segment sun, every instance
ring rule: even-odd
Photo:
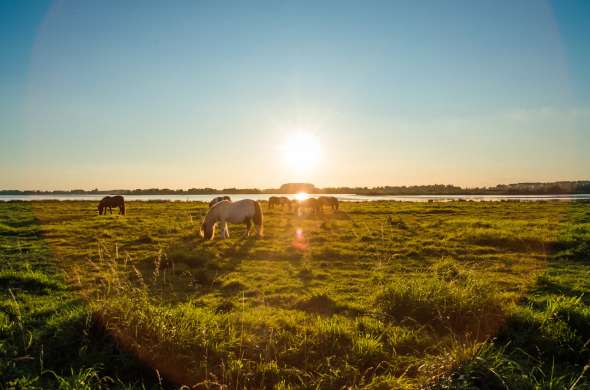
[[[312,133],[303,131],[291,134],[283,145],[283,155],[285,160],[291,167],[299,169],[306,169],[314,167],[319,161],[321,152],[319,140]]]
[[[311,196],[310,195],[304,192],[300,192],[296,194],[295,194],[294,198],[299,201],[302,201],[307,199]]]

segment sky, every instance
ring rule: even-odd
[[[357,186],[451,184],[472,187],[518,182],[590,179],[590,1],[343,1],[45,1],[0,0],[0,189],[77,189],[229,187],[276,187],[285,182],[309,181],[318,186]]]

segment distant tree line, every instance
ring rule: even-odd
[[[259,189],[255,188],[226,188],[222,189],[206,188],[173,189],[161,188],[138,189],[90,190],[77,189],[71,190],[40,191],[30,190],[0,190],[0,195],[100,195],[104,194],[137,195],[197,195],[220,194],[291,194],[301,192],[317,194],[325,193],[338,194],[381,195],[539,195],[562,194],[590,194],[590,181],[558,181],[560,182],[537,183],[527,183],[503,184],[492,187],[463,188],[458,186],[438,184],[430,185],[408,186],[353,187],[334,187],[318,188],[310,183],[287,183],[278,188]]]
[[[325,188],[321,190],[327,193],[346,193],[368,195],[550,195],[573,194],[590,194],[590,181],[559,181],[561,182],[538,183],[527,183],[503,184],[490,187],[483,187],[463,188],[458,186],[437,184],[433,185],[407,186],[393,186],[353,188]]]

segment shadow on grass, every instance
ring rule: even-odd
[[[169,250],[155,254],[152,261],[143,261],[134,265],[136,270],[142,274],[140,284],[144,284],[150,294],[157,297],[163,302],[181,302],[187,299],[193,299],[220,289],[219,281],[223,279],[223,276],[234,271],[251,252],[256,242],[255,237],[243,237],[236,239],[204,241],[199,238],[185,237],[168,244]],[[220,290],[228,294],[232,292],[231,288],[225,289]]]
[[[589,388],[590,350],[590,280],[586,277],[590,271],[590,259],[584,255],[571,258],[571,247],[564,247],[553,253],[546,272],[539,277],[526,298],[513,312],[499,332],[495,339],[482,345],[473,358],[465,362],[450,376],[440,381],[433,387],[437,389],[450,388],[454,389],[481,388],[485,389],[508,388]],[[589,243],[583,240],[576,243],[580,247],[584,247]]]

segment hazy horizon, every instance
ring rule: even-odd
[[[260,190],[278,190],[282,184],[312,184],[316,189],[337,188],[366,188],[389,187],[403,187],[445,185],[450,185],[460,187],[467,190],[477,188],[492,188],[498,185],[523,184],[530,183],[548,183],[548,184],[560,182],[590,182],[590,178],[572,180],[554,180],[545,182],[533,181],[529,181],[509,183],[498,183],[488,186],[481,186],[477,187],[461,186],[451,183],[428,183],[411,185],[401,184],[398,185],[384,184],[372,186],[365,186],[361,185],[355,186],[349,186],[345,185],[339,186],[324,186],[313,183],[283,183],[274,187],[272,186],[254,187],[250,186],[242,187],[214,187],[210,186],[196,187],[180,187],[176,188],[170,187],[134,187],[100,188],[96,187],[84,188],[75,188],[71,187],[65,188],[45,188],[47,189],[33,188],[22,189],[16,188],[0,188],[0,191],[39,191],[43,192],[58,191],[71,191],[82,190],[86,192],[90,192],[96,190],[100,192],[109,191],[132,190],[141,190],[143,191],[152,189],[161,190],[172,190],[174,191],[195,189],[202,190],[200,189],[210,188],[217,191],[228,190],[243,190],[247,189]]]
[[[590,29],[590,1],[551,1],[422,3],[377,1],[363,3],[334,1],[285,3],[258,1],[252,3],[160,2],[124,3],[113,2],[38,1],[1,3],[0,59],[0,188],[25,190],[147,188],[275,188],[286,182],[310,182],[319,187],[448,184],[476,187],[523,182],[587,180],[590,169]]]

